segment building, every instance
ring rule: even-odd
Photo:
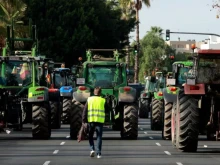
[[[181,53],[192,53],[191,45],[194,44],[196,44],[196,41],[194,40],[180,41],[180,40],[178,41],[166,41],[166,43],[174,49],[176,49],[176,53],[180,52]]]

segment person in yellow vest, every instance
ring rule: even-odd
[[[83,117],[82,119],[83,123],[88,123],[89,127],[89,142],[91,150],[90,153],[90,157],[94,157],[95,155],[95,147],[93,138],[94,134],[95,130],[96,131],[97,139],[97,158],[101,158],[102,140],[103,129],[103,125],[105,121],[105,111],[107,104],[105,99],[100,96],[101,94],[101,89],[100,87],[96,87],[94,90],[94,96],[89,97],[85,106],[83,113]]]

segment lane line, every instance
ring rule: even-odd
[[[60,151],[58,150],[56,150],[52,153],[55,154],[56,154]]]
[[[205,145],[203,146],[206,148],[209,146]]]
[[[143,128],[140,128],[140,130],[143,130]]]
[[[140,125],[137,126],[140,127]]]
[[[184,165],[180,162],[176,162],[177,165]]]
[[[168,151],[164,151],[167,155],[171,155],[172,154]]]
[[[161,144],[160,143],[156,143],[157,146],[161,146]]]
[[[66,136],[66,138],[70,138],[70,136]]]
[[[60,145],[64,145],[65,143],[66,142],[61,142]]]
[[[153,137],[148,137],[151,139],[153,139]]]
[[[147,132],[144,132],[144,134],[147,134]]]
[[[49,165],[50,163],[50,161],[46,161],[43,165]]]

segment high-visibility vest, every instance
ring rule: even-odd
[[[98,96],[93,96],[88,98],[88,122],[93,122],[104,123],[105,121],[105,99]]]

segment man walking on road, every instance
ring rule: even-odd
[[[100,87],[96,87],[94,90],[94,96],[89,97],[85,106],[83,113],[83,123],[88,123],[89,125],[89,142],[91,150],[90,153],[90,157],[94,157],[95,155],[95,147],[93,138],[94,134],[95,130],[96,131],[97,139],[97,158],[101,158],[102,140],[103,129],[103,125],[105,121],[105,114],[106,100],[100,96],[101,94],[101,89]]]

